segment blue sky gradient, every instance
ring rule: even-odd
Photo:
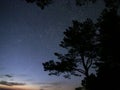
[[[57,2],[53,3],[43,10],[42,10],[34,4],[29,4],[27,3],[23,0],[1,0],[0,3],[0,56],[0,81],[6,81],[11,82],[24,83],[28,85],[35,85],[39,86],[40,89],[53,90],[65,90],[67,89],[72,90],[80,85],[80,77],[74,77],[73,76],[71,80],[65,79],[61,76],[60,77],[54,76],[53,77],[49,76],[48,77],[48,72],[44,72],[44,70],[42,64],[44,62],[52,59],[56,59],[55,55],[54,57],[54,52],[64,52],[64,50],[58,46],[63,37],[63,33],[67,27],[68,28],[71,24],[73,19],[74,20],[85,20],[86,17],[90,17],[94,19],[99,15],[100,11],[100,5],[95,6],[91,5],[79,8],[74,5],[73,6],[74,1],[68,0],[71,2],[68,2],[64,0],[57,0]],[[5,75],[10,75],[13,77],[8,77]]]

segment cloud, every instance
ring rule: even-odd
[[[0,84],[3,85],[10,86],[21,85],[25,85],[25,83],[21,83],[13,82],[1,81],[0,80]]]
[[[59,85],[63,82],[52,82],[48,83],[44,82],[37,82],[33,84],[45,85],[52,85],[50,86],[55,85]]]
[[[46,89],[58,87],[60,88],[62,83],[63,82],[49,82],[51,83],[47,82],[49,83],[45,82],[36,82],[32,84],[36,84],[39,85],[42,89]]]
[[[9,78],[12,78],[14,76],[7,74],[5,75],[3,75]]]
[[[10,78],[14,77],[13,76],[9,74],[4,74],[6,75],[0,75],[0,78],[6,78],[4,77]]]

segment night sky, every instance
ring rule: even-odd
[[[60,77],[54,76],[49,76],[47,71],[46,73],[43,68],[42,63],[49,60],[56,59],[55,55],[54,57],[54,52],[64,52],[64,49],[60,48],[59,45],[60,42],[63,38],[63,33],[67,27],[68,28],[72,23],[72,20],[85,20],[86,17],[90,17],[95,20],[95,16],[96,17],[99,15],[100,11],[100,4],[94,5],[85,6],[80,8],[75,6],[73,1],[71,0],[54,0],[57,1],[47,7],[43,10],[42,10],[34,4],[29,4],[27,3],[23,0],[0,0],[0,88],[7,88],[11,89],[22,88],[19,90],[26,90],[26,89],[30,90],[30,88],[33,90],[38,90],[42,89],[47,90],[74,90],[75,87],[79,87],[80,85],[80,77],[72,77],[72,79],[64,79],[61,75]]]

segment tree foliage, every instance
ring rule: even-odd
[[[63,55],[63,54],[56,53],[54,54],[58,57],[59,61],[50,60],[50,61],[43,63],[43,64],[45,71],[49,71],[50,73],[48,74],[53,75],[61,75],[59,74],[64,73],[65,75],[65,77],[67,77],[71,75],[80,76],[82,72],[85,76],[89,76],[89,70],[93,64],[96,60],[97,58],[96,51],[97,41],[96,37],[97,35],[96,31],[95,26],[91,19],[88,19],[84,22],[73,21],[73,26],[68,28],[64,33],[65,37],[64,35],[63,42],[62,40],[60,46],[66,49],[67,49],[68,53]]]
[[[56,1],[57,3],[57,0],[24,0],[28,3],[34,3],[39,7],[42,9],[43,9],[47,6]],[[89,3],[90,2],[95,3],[97,1],[95,0],[75,0],[76,4],[76,5],[81,6]],[[68,0],[68,1],[69,1],[70,0]]]
[[[96,25],[97,29],[98,30],[100,34],[98,38],[99,42],[98,47],[99,47],[97,55],[100,57],[98,60],[97,64],[96,62],[96,67],[98,67],[97,72],[97,76],[91,75],[89,77],[85,77],[82,83],[83,83],[83,87],[84,85],[87,89],[88,90],[102,90],[106,89],[113,90],[120,90],[119,84],[120,78],[120,60],[119,54],[120,48],[120,16],[118,12],[119,8],[117,8],[113,6],[109,7],[106,7],[101,14]]]
[[[99,23],[98,24],[100,28],[101,37],[100,38],[101,44],[100,61],[103,62],[96,65],[96,66],[100,67],[99,68],[97,72],[98,84],[98,86],[109,88],[110,86],[110,89],[108,90],[120,90],[119,84],[118,82],[120,81],[120,77],[118,76],[120,76],[119,71],[120,73],[120,56],[119,58],[120,44],[120,16],[118,14],[118,8],[114,7],[109,8],[111,9],[105,9],[100,17],[99,21],[98,21]]]
[[[57,3],[57,0],[24,0],[28,3],[34,3],[39,7],[42,9],[43,9],[47,6],[51,4],[56,1]],[[105,4],[105,6],[110,8],[111,7],[119,7],[120,5],[120,0],[102,0]],[[89,3],[94,3],[100,0],[73,0],[75,1],[77,6],[81,6],[91,4]],[[68,0],[68,1],[69,1],[70,0]]]
[[[24,0],[28,3],[34,3],[39,7],[42,9],[43,9],[47,6],[52,3],[52,0]]]

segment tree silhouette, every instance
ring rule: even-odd
[[[89,77],[85,77],[83,81],[82,80],[83,87],[84,85],[87,89],[88,90],[107,90],[105,89],[114,90],[120,90],[119,83],[118,83],[120,80],[120,59],[119,55],[120,47],[119,48],[120,44],[120,16],[118,12],[119,9],[117,5],[116,7],[116,3],[115,5],[114,2],[112,6],[112,2],[110,7],[106,7],[103,11],[98,19],[98,21],[96,25],[97,30],[99,31],[98,42],[99,42],[97,51],[97,55],[100,57],[96,63],[95,61],[96,65],[94,65],[98,68],[96,76],[94,75],[90,75]]]
[[[120,8],[120,0],[103,0],[105,3],[105,8],[98,19],[97,23],[94,24],[91,19],[87,19],[87,20],[83,22],[73,21],[73,26],[68,28],[64,33],[64,38],[60,45],[60,46],[68,50],[67,54],[62,54],[56,53],[54,54],[58,57],[58,61],[51,60],[47,62],[43,63],[43,64],[45,71],[49,71],[50,76],[51,75],[59,75],[64,74],[64,77],[68,78],[71,75],[80,76],[82,72],[85,76],[85,77],[83,81],[82,80],[82,85],[88,90],[102,90],[106,89],[113,90],[120,90],[119,84],[120,78],[120,73],[119,75],[120,69],[120,54],[119,56],[120,46],[119,40],[120,36],[120,13],[118,12]],[[95,2],[99,0],[76,0],[76,4],[80,6],[84,5],[88,2]],[[89,73],[89,71],[92,67],[93,66],[97,67],[97,71],[96,75],[92,74]],[[33,0],[31,1],[35,1],[37,0]],[[46,6],[45,3],[44,6]]]
[[[28,3],[34,3],[39,7],[42,9],[43,9],[47,6],[56,1],[57,3],[57,0],[24,0]],[[81,6],[87,4],[89,2],[95,3],[97,1],[95,0],[75,0],[76,4],[76,5]],[[68,1],[69,1],[70,0],[68,0]]]
[[[119,55],[120,47],[119,48],[120,44],[119,42],[120,36],[120,17],[118,13],[118,8],[114,7],[109,7],[111,8],[106,8],[103,12],[99,19],[98,20],[98,24],[99,30],[101,34],[100,39],[100,47],[101,49],[99,54],[101,58],[99,60],[100,62],[95,64],[97,65],[95,66],[99,67],[98,72],[97,70],[97,75],[98,81],[97,81],[99,88],[100,86],[99,90],[101,90],[103,87],[108,89],[109,87],[109,90],[120,90],[119,84],[118,82],[120,81],[120,77],[118,76],[120,76],[119,71],[120,73],[120,59]]]
[[[56,1],[57,3],[57,0],[24,0],[28,3],[34,3],[39,7],[42,9],[43,9],[47,6],[51,4]],[[106,7],[110,7],[108,8],[115,6],[113,7],[118,6],[120,5],[120,0],[102,0],[105,4]],[[94,3],[100,0],[73,0],[75,1],[77,6],[81,6],[86,5],[92,3]],[[68,1],[70,0],[66,0]]]
[[[52,0],[24,0],[28,3],[34,3],[39,7],[42,9],[43,9],[47,6],[52,3]]]
[[[80,76],[82,72],[87,78],[89,75],[89,71],[94,62],[96,61],[97,57],[96,53],[97,43],[97,37],[96,39],[97,34],[96,31],[95,26],[91,19],[88,19],[82,23],[77,21],[73,21],[73,26],[68,28],[64,33],[65,37],[64,35],[63,42],[62,40],[60,46],[66,49],[67,49],[68,53],[63,55],[63,54],[56,53],[54,54],[58,57],[59,61],[50,60],[50,61],[43,63],[43,64],[45,71],[49,71],[50,72],[49,75],[59,75],[63,73],[66,74],[63,76],[68,77],[71,75]]]
[[[119,55],[120,47],[119,48],[120,44],[119,42],[120,36],[120,16],[118,12],[119,8],[113,3],[114,5],[109,6],[111,7],[106,7],[101,14],[96,25],[98,27],[96,27],[100,34],[99,33],[98,39],[100,43],[98,45],[99,49],[97,49],[98,51],[97,55],[100,57],[96,63],[97,71],[97,72],[96,76],[93,75],[85,78],[82,83],[83,83],[83,87],[84,85],[87,89],[88,90],[107,90],[105,89],[114,90],[120,90],[119,83],[118,83],[120,80],[120,59]]]
[[[99,86],[98,88],[97,82],[97,78],[94,74],[90,74],[89,76],[84,78],[82,81],[83,88],[84,86],[86,90],[98,90]],[[102,90],[103,90],[103,89],[102,88]]]
[[[120,51],[120,45],[119,41],[120,35],[120,17],[118,12],[119,8],[118,4],[114,4],[117,2],[114,3],[109,3],[112,5],[107,5],[109,6],[105,8],[98,19],[98,22],[95,24],[93,24],[92,20],[88,19],[85,22],[81,23],[79,22],[73,23],[73,27],[70,27],[68,31],[68,28],[64,34],[66,35],[60,45],[68,50],[68,54],[64,54],[64,55],[56,53],[55,55],[59,57],[57,58],[61,61],[59,62],[51,61],[44,63],[43,63],[45,70],[46,71],[50,71],[50,74],[54,74],[55,75],[63,73],[70,73],[66,76],[72,75],[80,76],[78,74],[76,75],[76,70],[78,70],[86,76],[82,82],[82,85],[86,87],[87,90],[102,90],[106,89],[113,90],[120,90],[119,83],[118,83],[120,80],[120,73],[119,75],[120,69],[120,56],[118,52]],[[96,77],[94,74],[90,74],[88,73],[91,66],[94,65],[94,61],[97,69],[97,72]],[[81,65],[83,66],[79,66],[80,65]]]

